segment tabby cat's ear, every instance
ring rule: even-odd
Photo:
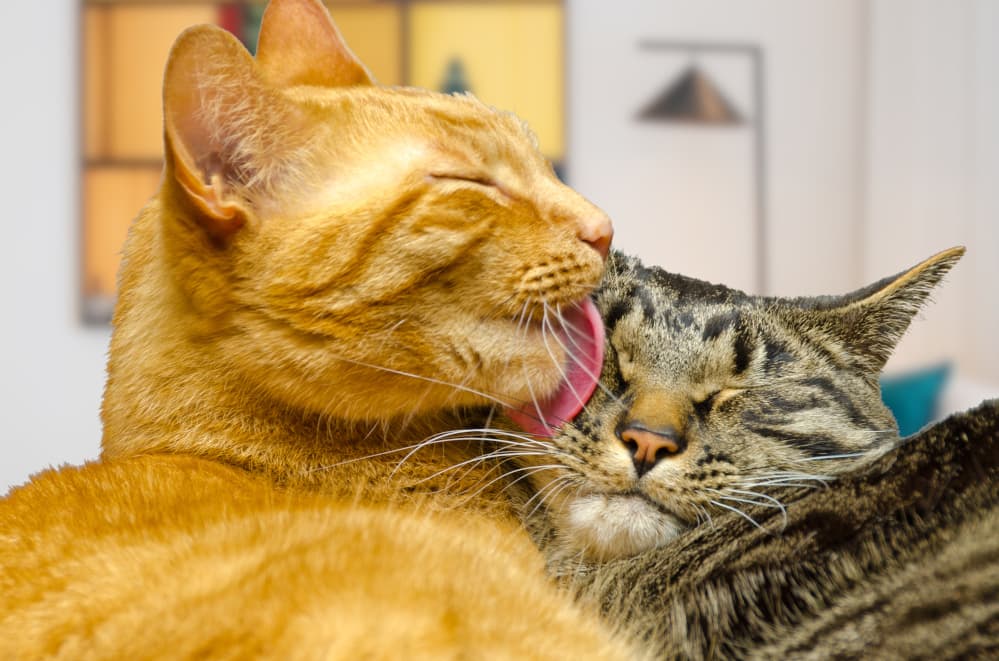
[[[366,68],[349,49],[332,21],[328,11],[319,0],[272,0],[264,12],[258,40],[257,59],[266,78],[276,86],[308,85],[335,87],[373,84],[373,78]]]
[[[965,253],[964,247],[955,247],[937,254],[898,275],[884,279],[835,301],[833,306],[824,312],[835,317],[834,325],[851,355],[874,376],[880,372],[915,315],[926,301],[932,290]]]
[[[275,181],[278,166],[301,139],[296,130],[302,123],[301,113],[263,80],[252,57],[234,36],[217,26],[201,25],[187,30],[179,36],[169,55],[164,78],[164,116],[167,157],[172,174],[182,190],[199,211],[199,218],[210,232],[221,238],[229,237],[245,223],[249,206],[247,192],[262,184]]]

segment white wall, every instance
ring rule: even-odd
[[[672,270],[753,290],[753,213],[752,131],[748,128],[710,129],[680,126],[651,126],[634,122],[633,114],[691,60],[681,52],[653,53],[637,48],[642,39],[760,44],[765,54],[769,240],[769,293],[791,294],[836,293],[859,285],[860,267],[857,245],[860,232],[863,147],[865,17],[860,0],[615,0],[570,0],[569,38],[570,181],[616,220],[616,246]],[[743,113],[752,117],[753,99],[750,59],[738,56],[705,54],[698,61]]]
[[[77,3],[71,0],[36,0],[0,3],[0,24],[5,28],[0,44],[0,76],[5,90],[0,119],[0,205],[0,284],[5,312],[0,329],[0,494],[42,468],[67,462],[78,463],[99,453],[100,429],[98,415],[108,331],[83,329],[77,321],[75,284],[78,259],[76,188],[77,174],[76,151],[77,108],[76,83]]]
[[[993,395],[999,395],[999,130],[999,4],[993,0],[877,0],[871,4],[870,144],[867,219],[864,235],[864,275],[868,280],[898,271],[948,246],[963,244],[969,251],[934,297],[936,301],[908,333],[892,362],[897,369],[948,359],[956,361],[961,376],[986,383]]]
[[[896,273],[947,247],[964,243],[970,251],[913,325],[887,369],[897,372],[948,360],[955,364],[960,396],[949,399],[948,411],[999,395],[999,128],[999,3],[994,0],[616,0],[570,0],[570,181],[616,220],[616,246],[672,270],[754,289],[746,255],[752,252],[751,132],[747,129],[700,129],[681,126],[651,127],[634,122],[634,112],[691,60],[681,53],[654,54],[638,49],[640,39],[758,43],[766,53],[769,294],[840,293]],[[730,56],[703,55],[698,61],[742,111],[752,111],[749,69]]]

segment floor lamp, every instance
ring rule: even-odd
[[[755,280],[758,294],[767,294],[769,286],[767,268],[766,176],[764,70],[763,51],[758,45],[734,43],[708,43],[650,40],[639,42],[639,49],[646,51],[679,51],[688,53],[693,59],[702,54],[727,54],[748,56],[752,62],[753,80],[753,113],[748,119],[742,116],[705,72],[697,65],[696,60],[639,111],[637,119],[644,122],[684,123],[699,126],[750,125],[754,132],[753,151],[755,209],[756,265]]]

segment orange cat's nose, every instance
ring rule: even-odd
[[[604,259],[608,255],[613,235],[613,229],[611,221],[606,215],[598,213],[591,217],[581,220],[579,225],[578,236],[581,240],[594,248]]]

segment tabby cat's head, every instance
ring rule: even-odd
[[[244,384],[289,406],[356,420],[380,419],[487,401],[489,395],[513,403],[553,391],[560,382],[563,350],[544,341],[541,323],[545,308],[570,307],[585,298],[601,277],[611,234],[610,222],[602,212],[559,182],[526,126],[512,114],[494,110],[473,98],[375,85],[364,66],[348,50],[319,0],[274,0],[265,12],[256,59],[230,34],[214,26],[193,27],[179,37],[168,60],[164,88],[167,169],[162,191],[145,216],[162,212],[164,219],[155,239],[134,230],[123,270],[114,355],[125,355],[130,340],[140,343],[167,326],[199,348],[197,360],[210,363],[233,384]],[[162,283],[150,277],[150,261],[166,273],[170,295],[138,302]],[[157,320],[139,329],[133,318]]]
[[[667,542],[685,528],[723,512],[754,503],[779,507],[779,503],[763,492],[768,485],[818,484],[889,449],[898,438],[897,425],[879,397],[878,373],[930,290],[964,253],[960,248],[946,251],[901,274],[842,297],[787,299],[757,297],[641,265],[637,260],[613,253],[596,301],[607,322],[607,346],[601,380],[605,388],[596,392],[580,415],[551,438],[531,444],[530,464],[550,466],[530,471],[539,496],[546,503],[561,552],[597,560],[635,553]]]

